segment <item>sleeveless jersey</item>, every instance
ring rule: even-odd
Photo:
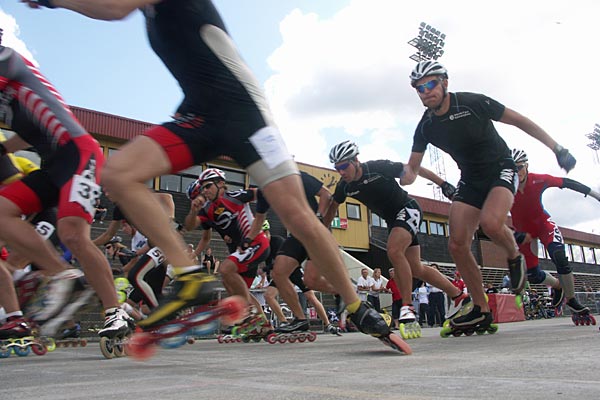
[[[505,110],[505,106],[485,95],[465,92],[449,93],[450,99],[450,107],[447,113],[441,116],[437,116],[432,112],[427,110],[421,119],[414,134],[412,152],[423,153],[429,143],[449,154],[457,163],[462,175],[461,179],[469,181],[487,178],[489,171],[497,171],[499,163],[506,159],[511,159],[510,150],[493,125],[492,120],[497,121],[501,118]]]

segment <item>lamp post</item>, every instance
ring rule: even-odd
[[[428,60],[436,60],[444,54],[443,48],[445,44],[446,35],[425,22],[421,22],[419,28],[419,35],[411,40],[407,43],[416,48],[417,52],[409,57],[411,59],[416,62]],[[429,145],[429,155],[430,161],[435,173],[446,181],[445,165],[443,156],[437,147]],[[436,185],[432,185],[434,199],[442,201],[446,200],[442,193],[441,188]]]

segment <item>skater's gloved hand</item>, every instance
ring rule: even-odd
[[[247,237],[245,238],[244,239],[242,245],[242,251],[244,251],[248,249],[253,241],[253,239]]]
[[[440,186],[442,190],[443,195],[449,199],[450,200],[452,200],[456,193],[456,187],[450,183],[446,181],[444,181]]]
[[[562,168],[567,172],[568,172],[574,168],[576,163],[576,159],[572,156],[568,150],[557,144],[553,150],[556,156],[558,164]]]

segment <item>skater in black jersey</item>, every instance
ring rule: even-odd
[[[422,214],[419,204],[413,199],[409,197],[407,192],[400,187],[396,179],[401,178],[404,172],[404,164],[387,160],[366,161],[361,163],[358,159],[359,149],[355,142],[345,141],[333,147],[330,152],[329,157],[341,177],[336,187],[331,204],[324,219],[324,223],[330,224],[339,206],[348,196],[359,200],[388,223],[387,254],[395,270],[395,279],[403,300],[399,320],[402,336],[405,337],[401,324],[410,324],[415,328],[416,317],[411,301],[413,277],[423,280],[445,291],[452,299],[449,312],[452,316],[462,305],[469,301],[468,297],[450,283],[438,270],[422,266],[417,233],[421,222]],[[442,187],[444,194],[451,198],[454,193],[454,187],[430,171],[423,168],[420,172],[425,178]],[[421,329],[417,329],[417,336]]]
[[[485,95],[465,92],[448,93],[448,76],[446,68],[436,61],[428,60],[418,63],[410,75],[411,84],[426,109],[415,131],[412,152],[401,184],[412,184],[421,168],[421,163],[428,144],[432,144],[450,155],[457,163],[461,171],[461,178],[450,209],[449,220],[450,229],[449,250],[473,298],[474,306],[470,313],[453,319],[451,323],[456,326],[472,326],[481,323],[491,324],[489,308],[485,300],[481,275],[470,247],[475,232],[480,225],[486,235],[507,253],[513,292],[522,292],[526,278],[525,260],[519,252],[511,231],[505,225],[506,217],[511,207],[518,183],[516,166],[509,148],[494,127],[492,121],[499,121],[519,128],[545,145],[555,153],[559,165],[568,172],[575,166],[576,161],[574,157],[531,120]]]

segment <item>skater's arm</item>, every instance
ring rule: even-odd
[[[32,8],[39,8],[43,6],[50,8],[64,8],[76,12],[93,19],[110,21],[123,19],[137,9],[150,4],[155,4],[163,0],[20,0],[26,3]]]
[[[93,240],[94,245],[98,246],[102,246],[109,242],[117,233],[120,228],[122,224],[122,220],[112,220],[105,231],[103,233]]]
[[[400,180],[401,185],[408,185],[413,184],[416,178],[419,173],[421,167],[421,163],[424,155],[423,153],[412,152],[410,157],[408,163],[404,165],[404,174]]]
[[[335,216],[338,209],[339,205],[332,197],[330,200],[329,206],[326,208],[327,210],[323,216],[323,220],[322,221],[325,226],[328,227],[330,226],[332,221]]]

